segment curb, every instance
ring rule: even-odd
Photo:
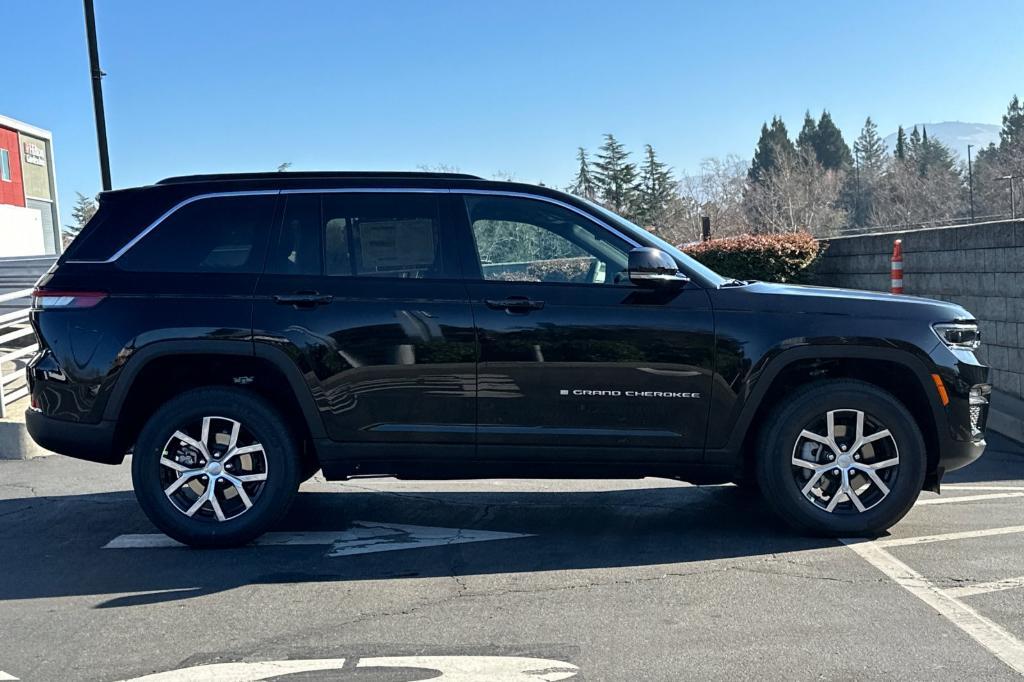
[[[23,422],[3,419],[0,423],[0,460],[25,460],[52,454],[38,446],[29,435]]]
[[[28,400],[24,399],[11,404],[8,408],[10,417],[0,420],[0,460],[25,460],[53,454],[37,445],[29,435],[24,420],[24,411],[28,404]]]

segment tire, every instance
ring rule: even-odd
[[[162,531],[175,540],[194,547],[229,547],[242,545],[258,537],[284,516],[300,483],[301,464],[295,438],[282,416],[262,398],[241,389],[212,387],[189,390],[161,406],[145,424],[133,452],[132,473],[135,495],[148,518]],[[212,485],[214,498],[200,503],[199,497],[208,496]],[[204,449],[199,446],[204,432],[207,436]],[[232,439],[238,452],[232,453]]]
[[[782,519],[800,531],[825,536],[874,536],[887,530],[909,512],[922,490],[926,467],[926,450],[921,432],[908,410],[895,396],[873,385],[857,380],[833,380],[814,383],[796,391],[770,415],[758,439],[757,476],[764,499]],[[859,434],[872,441],[856,449],[858,421],[863,425]],[[834,447],[823,442],[831,434]],[[829,414],[834,427],[829,429]],[[853,495],[845,493],[845,485]]]

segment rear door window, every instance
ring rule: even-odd
[[[215,197],[199,199],[179,208],[124,254],[118,261],[119,267],[135,271],[196,273],[259,273],[263,268],[267,241],[273,220],[276,195]]]
[[[281,224],[265,271],[270,274],[313,275],[323,274],[334,277],[364,277],[406,279],[437,279],[458,277],[454,263],[455,256],[443,242],[443,224],[438,196],[427,193],[379,192],[373,193],[326,192],[322,194],[286,194]]]
[[[439,202],[435,195],[382,192],[369,194],[347,193],[325,194],[323,198],[323,218],[326,274],[336,276],[381,277],[412,279],[437,279],[451,276],[452,267],[451,257],[443,247]]]

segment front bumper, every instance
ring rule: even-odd
[[[940,451],[938,466],[945,472],[956,470],[968,465],[981,457],[987,445],[983,438],[978,440],[964,441],[957,441],[950,439]]]
[[[109,464],[119,464],[123,461],[125,453],[116,451],[113,446],[116,422],[104,421],[94,424],[87,424],[55,419],[47,416],[39,411],[31,408],[26,411],[25,417],[27,430],[34,441],[44,449],[60,454],[88,461]]]

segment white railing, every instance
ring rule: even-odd
[[[28,322],[29,308],[24,308],[0,315],[0,418],[6,418],[8,405],[28,395],[29,390],[25,373],[15,361],[29,356],[37,350],[38,344],[21,345],[15,341],[32,335],[33,331]],[[0,303],[31,297],[32,289],[24,289],[0,295]],[[5,372],[5,368],[12,365],[14,369]]]

